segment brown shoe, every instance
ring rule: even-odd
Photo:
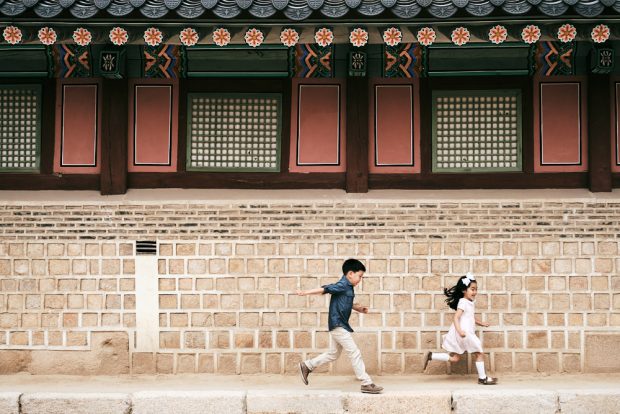
[[[426,371],[427,367],[429,363],[432,359],[432,352],[427,352],[427,354],[426,354],[423,366],[423,372]]]
[[[304,362],[300,362],[299,367],[300,365],[300,372],[302,380],[306,386],[307,384],[308,386],[308,375],[309,375],[311,371]]]
[[[378,386],[373,383],[370,384],[361,386],[361,392],[364,393],[374,394],[378,394],[382,393],[383,389],[383,387]]]
[[[496,378],[487,377],[484,379],[478,379],[478,384],[485,385],[496,385],[498,381],[498,379]]]

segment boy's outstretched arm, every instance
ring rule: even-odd
[[[325,290],[322,286],[321,288],[317,288],[308,290],[299,290],[295,293],[300,296],[313,295],[325,294]]]
[[[360,313],[368,313],[369,309],[367,306],[364,306],[357,303],[354,303],[353,306],[353,310],[354,310]]]

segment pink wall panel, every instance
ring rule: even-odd
[[[56,132],[54,164],[54,171],[64,173],[99,173],[100,169],[99,114],[99,85],[97,81],[59,81],[57,93],[56,116]]]
[[[587,171],[586,136],[586,123],[584,118],[585,108],[583,83],[579,81],[572,81],[566,80],[558,82],[545,81],[539,82],[537,95],[536,122],[535,171],[540,172]]]
[[[128,149],[129,160],[128,171],[133,172],[165,172],[176,171],[177,155],[177,136],[178,122],[176,109],[178,97],[177,84],[172,81],[152,81],[138,80],[132,83],[129,122],[130,128],[129,135],[130,139]]]
[[[612,171],[616,172],[620,172],[620,83],[615,83],[614,86],[615,100],[614,111],[614,115],[612,118],[614,121],[614,133],[612,133],[612,155],[611,159],[612,165]]]
[[[369,120],[371,124],[369,128],[369,173],[414,173],[420,171],[419,138],[419,111],[417,82],[411,81],[381,79],[373,82],[370,98],[371,104]]]
[[[294,104],[292,109],[290,171],[295,172],[320,171],[325,172],[345,172],[344,143],[346,139],[344,128],[344,91],[340,83],[329,80],[318,83],[305,80],[294,80],[292,101]]]

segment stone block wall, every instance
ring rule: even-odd
[[[620,346],[620,263],[618,239],[620,224],[620,200],[514,200],[420,201],[368,199],[323,201],[292,200],[254,203],[229,201],[168,204],[148,202],[56,202],[45,205],[17,201],[0,205],[0,372],[132,373],[296,373],[296,362],[329,348],[326,296],[297,297],[293,292],[337,281],[343,260],[353,257],[363,260],[368,270],[356,292],[356,301],[371,307],[371,313],[352,315],[352,326],[370,372],[385,374],[418,373],[426,350],[438,350],[454,314],[445,304],[441,288],[450,286],[465,272],[472,271],[480,284],[476,310],[492,326],[479,330],[492,369],[498,372],[620,372],[620,363],[605,357]],[[157,277],[158,350],[138,353],[136,318],[136,278]],[[157,275],[142,275],[136,272],[135,240],[158,240]],[[338,363],[321,370],[342,373],[352,372],[344,355]],[[452,372],[468,372],[466,361],[452,367]],[[446,365],[437,363],[430,372],[446,372]]]

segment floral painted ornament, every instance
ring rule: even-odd
[[[254,47],[254,48],[259,46],[263,43],[264,39],[264,37],[263,33],[259,30],[255,28],[251,28],[246,32],[244,37],[246,42],[249,46]]]
[[[563,24],[558,30],[557,36],[560,41],[564,43],[567,43],[573,41],[576,37],[577,32],[576,27],[570,24]]]
[[[334,39],[333,31],[327,28],[320,28],[315,34],[315,39],[316,43],[320,45],[321,47],[325,47],[331,45]]]
[[[109,38],[112,43],[117,46],[121,46],[127,43],[128,39],[128,34],[126,30],[120,27],[115,27],[110,31],[109,36]]]
[[[522,39],[525,43],[530,44],[536,43],[540,38],[541,36],[541,31],[539,27],[535,25],[529,25],[525,27],[524,27],[521,34]]]
[[[3,34],[4,40],[8,43],[12,45],[14,45],[18,43],[22,40],[22,33],[20,29],[14,26],[8,26],[4,29]]]
[[[189,47],[196,45],[198,41],[198,34],[195,29],[191,28],[184,28],[180,33],[180,40],[183,45]]]
[[[223,47],[229,44],[231,40],[231,35],[229,31],[225,28],[217,28],[217,29],[213,31],[212,36],[214,43],[218,46]]]
[[[41,43],[45,45],[49,46],[55,43],[57,39],[57,35],[53,28],[48,27],[44,27],[38,30],[38,38]]]
[[[349,38],[350,41],[353,46],[358,47],[362,47],[366,45],[368,41],[368,33],[365,29],[359,28],[355,28],[355,29],[351,31]]]
[[[383,32],[383,39],[386,45],[393,47],[398,45],[402,40],[402,33],[398,28],[394,27],[390,27]]]
[[[419,43],[424,46],[430,46],[436,39],[436,35],[435,31],[431,28],[427,27],[421,28],[418,32],[416,37]]]
[[[469,42],[470,38],[470,34],[468,30],[464,27],[458,27],[452,31],[451,35],[451,39],[454,44],[458,46],[461,46]]]
[[[591,36],[592,40],[596,43],[603,43],[609,39],[610,35],[610,29],[607,25],[603,24],[599,24],[593,28],[591,32]]]
[[[280,40],[282,44],[288,47],[294,47],[298,42],[300,37],[298,32],[294,29],[290,28],[286,28],[281,31],[280,38]]]
[[[154,27],[149,27],[151,28],[146,29],[143,35],[144,40],[147,45],[152,47],[159,46],[163,40],[163,33],[158,29]]]
[[[87,29],[80,27],[74,31],[72,37],[75,43],[79,45],[80,46],[87,46],[91,43],[92,39],[92,34]]]
[[[497,26],[492,27],[489,32],[489,40],[494,44],[500,44],[507,40],[507,30],[504,26],[500,25],[495,25]]]

